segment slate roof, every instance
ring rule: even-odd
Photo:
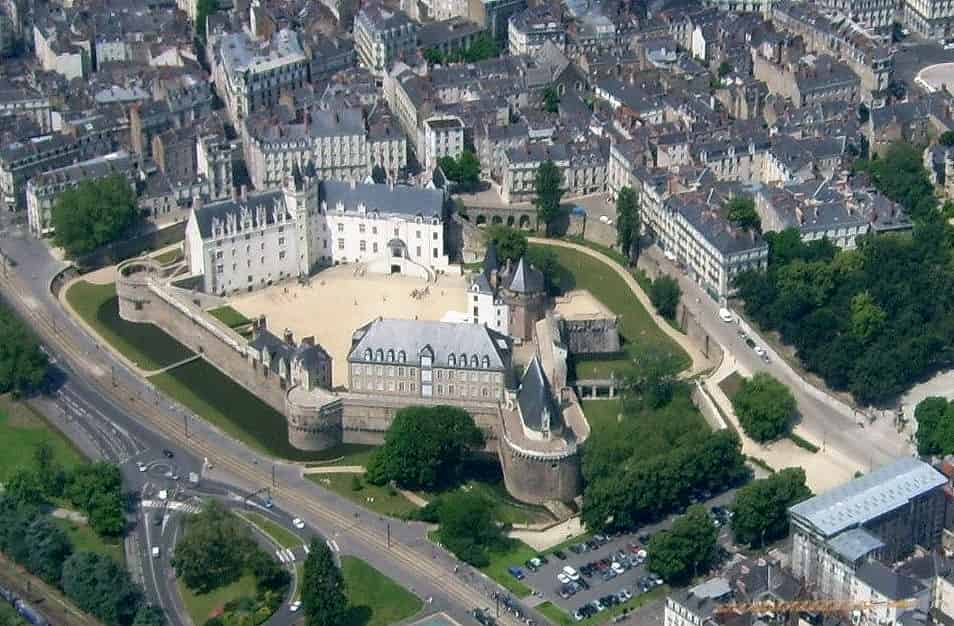
[[[506,372],[510,362],[511,340],[506,336],[480,325],[472,324],[460,324],[434,321],[389,319],[378,318],[356,330],[352,339],[352,347],[348,358],[349,362],[367,362],[366,351],[371,349],[372,357],[376,356],[379,348],[386,357],[393,350],[395,357],[394,363],[400,363],[400,354],[403,350],[405,364],[420,366],[421,352],[429,347],[433,354],[433,366],[438,367],[460,367],[461,359],[466,356],[469,368],[473,357],[477,356],[479,369]],[[450,364],[450,355],[453,355],[454,365]],[[489,362],[489,366],[485,367],[485,356]]]
[[[862,528],[854,528],[840,534],[829,541],[829,547],[840,555],[848,562],[855,562],[876,550],[886,546],[881,540]]]
[[[207,204],[193,211],[201,235],[203,239],[212,237],[212,224],[214,219],[225,220],[228,215],[234,215],[238,218],[243,207],[248,207],[254,216],[258,207],[265,207],[266,223],[270,224],[275,223],[278,212],[286,212],[282,193],[279,189],[255,194],[251,194],[244,200],[237,201],[230,199]],[[241,219],[236,219],[237,232],[242,232],[242,226]],[[291,215],[286,213],[290,219]]]
[[[517,293],[541,293],[544,289],[544,277],[542,273],[531,265],[524,257],[521,257],[506,287],[507,290]]]
[[[921,583],[914,579],[896,573],[886,566],[876,561],[868,561],[856,570],[855,575],[857,579],[863,582],[880,594],[891,600],[911,599],[926,588]]]
[[[364,205],[369,212],[375,210],[383,214],[399,214],[409,216],[420,215],[425,218],[442,218],[443,198],[442,191],[404,186],[392,186],[385,184],[357,183],[353,187],[347,182],[325,180],[319,184],[319,200],[327,203],[327,211],[335,211],[339,201],[346,212],[357,210],[359,205]]]
[[[853,480],[827,492],[790,507],[789,512],[791,516],[813,527],[826,537],[830,537],[848,528],[865,524],[878,517],[905,505],[911,500],[945,484],[946,478],[926,463],[912,457],[903,457],[864,476]]]
[[[528,365],[521,380],[517,395],[521,418],[526,428],[539,432],[543,432],[543,419],[545,412],[549,412],[549,428],[550,432],[559,431],[562,427],[561,413],[555,401],[553,392],[537,356],[535,355]]]

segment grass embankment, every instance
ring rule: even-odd
[[[367,509],[379,514],[393,517],[402,518],[417,510],[417,506],[406,498],[399,492],[387,486],[377,486],[366,482],[360,474],[342,474],[308,474],[307,478],[324,488],[328,489],[349,500]],[[361,489],[356,488],[359,484]]]
[[[74,552],[88,551],[100,554],[111,558],[121,565],[125,564],[123,546],[120,539],[103,537],[96,534],[89,526],[69,520],[60,518],[51,518],[52,522],[66,532],[73,545]]]
[[[304,544],[305,540],[293,532],[285,528],[276,522],[258,513],[245,511],[237,513],[239,516],[244,518],[265,534],[269,536],[273,541],[283,548],[291,549]]]
[[[653,601],[658,600],[668,594],[668,587],[664,585],[635,596],[625,603],[614,606],[587,619],[577,622],[571,616],[556,605],[548,601],[536,606],[537,610],[555,624],[559,626],[591,626],[609,621],[614,617],[623,613],[635,610]]]
[[[193,352],[155,325],[128,322],[119,317],[118,300],[114,283],[99,285],[79,280],[71,286],[66,294],[66,299],[75,311],[107,342],[127,358],[141,368],[148,371],[162,368],[181,361],[192,356]]]
[[[198,626],[204,624],[209,619],[222,611],[223,607],[231,601],[244,597],[254,598],[256,594],[256,584],[255,577],[250,573],[245,573],[241,578],[233,583],[217,588],[206,594],[197,594],[191,591],[179,578],[176,582],[177,588],[184,607],[191,617],[194,624]]]
[[[682,348],[662,331],[625,282],[611,267],[599,260],[577,250],[553,246],[548,248],[556,254],[560,269],[561,290],[586,289],[603,304],[619,316],[619,328],[623,344],[623,354],[613,358],[607,358],[578,360],[575,364],[576,377],[580,379],[593,378],[605,378],[614,372],[618,375],[624,375],[632,366],[632,360],[646,347],[655,347],[678,356],[680,370],[690,365],[689,357]]]
[[[208,310],[207,313],[227,326],[231,328],[239,328],[251,324],[252,321],[231,306],[226,305],[224,306]]]
[[[6,394],[0,397],[0,440],[3,444],[3,452],[0,456],[0,483],[5,482],[17,469],[32,466],[36,450],[44,443],[52,449],[54,459],[66,470],[86,462],[79,451],[57,430],[48,424],[44,418],[27,404],[13,400]]]
[[[362,560],[351,556],[341,556],[341,566],[349,605],[348,612],[344,621],[344,626],[386,626],[406,620],[420,611],[424,603],[409,591]]]

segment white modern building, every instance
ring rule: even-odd
[[[424,120],[422,131],[423,135],[424,157],[425,170],[431,171],[437,167],[439,159],[444,157],[459,158],[464,151],[464,125],[461,119],[455,116],[436,116]]]
[[[354,34],[356,50],[360,64],[376,75],[383,76],[394,61],[412,55],[417,49],[417,26],[404,12],[389,10],[378,4],[373,3],[362,8],[355,18],[354,27]]]
[[[293,182],[281,189],[208,204],[192,211],[186,231],[186,248],[192,274],[203,276],[202,285],[207,293],[222,294],[259,288],[291,278],[308,276],[319,267],[343,263],[361,263],[368,272],[398,273],[431,278],[449,268],[449,261],[444,249],[443,216],[443,195],[440,191],[398,186],[325,181],[309,176],[300,176],[296,170]]]
[[[536,8],[521,12],[510,17],[508,29],[509,49],[511,55],[523,55],[534,57],[539,54],[546,42],[552,42],[561,52],[565,50],[566,40],[566,29],[561,20],[547,10]]]

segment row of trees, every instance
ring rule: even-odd
[[[127,572],[111,558],[93,552],[75,551],[69,536],[34,504],[16,500],[7,493],[0,500],[0,550],[34,574],[48,583],[59,588],[82,609],[109,626],[161,626],[166,622],[161,610],[145,604],[142,591],[130,578]]]
[[[52,451],[47,444],[41,444],[34,453],[34,467],[17,469],[4,486],[6,497],[18,505],[37,507],[45,505],[49,499],[64,498],[87,516],[89,526],[99,535],[117,537],[125,530],[124,499],[121,476],[118,466],[104,462],[78,466],[69,470],[65,469],[56,462]]]
[[[489,564],[491,551],[506,551],[509,540],[496,520],[494,504],[478,493],[459,491],[455,491],[431,500],[428,505],[417,512],[416,518],[426,522],[438,524],[438,535],[440,542],[460,559],[478,568]]]
[[[682,295],[681,288],[677,279],[665,274],[661,274],[656,279],[652,281],[648,291],[648,295],[653,305],[661,316],[670,320],[675,320],[677,312],[677,308]]]
[[[5,306],[0,305],[0,393],[24,394],[36,389],[43,383],[49,368],[49,362],[36,339],[17,316]]]
[[[308,555],[304,563],[301,585],[301,598],[303,611],[305,615],[305,626],[332,626],[345,623],[348,606],[345,581],[331,551],[325,542],[316,537],[311,539]]]
[[[206,622],[206,626],[221,626],[234,623],[258,623],[278,609],[284,598],[291,580],[289,572],[256,544],[248,525],[216,501],[212,501],[197,514],[186,519],[184,523],[184,534],[177,544],[171,563],[177,575],[189,589],[197,593],[206,593],[237,581],[244,573],[249,572],[256,578],[256,598],[239,598],[225,605],[223,614]]]
[[[438,64],[457,63],[461,62],[468,63],[473,63],[496,57],[500,54],[500,50],[493,38],[485,34],[479,34],[467,48],[446,53],[436,48],[428,48],[423,51],[423,56],[428,63]]]

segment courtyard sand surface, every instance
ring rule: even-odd
[[[378,317],[404,319],[439,320],[449,312],[465,313],[467,305],[466,277],[442,275],[434,283],[402,275],[387,275],[368,273],[355,275],[356,265],[340,265],[322,271],[313,276],[308,285],[289,282],[250,293],[233,296],[228,300],[231,306],[249,318],[265,315],[268,328],[279,337],[284,329],[292,330],[297,341],[304,337],[313,336],[333,358],[333,386],[348,386],[347,357],[351,347],[352,334],[357,328]],[[413,290],[430,292],[424,297],[412,297]]]

